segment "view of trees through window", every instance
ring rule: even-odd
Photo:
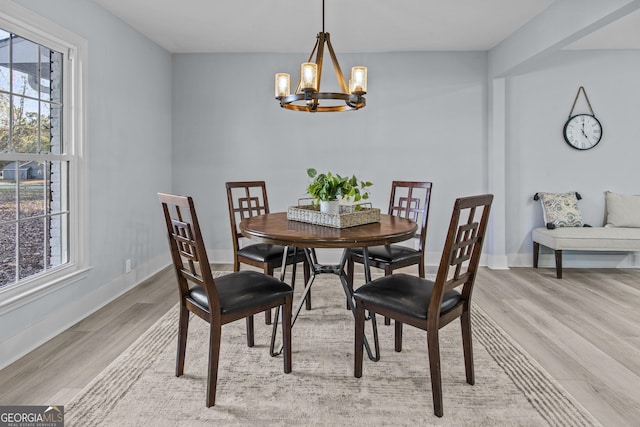
[[[4,30],[0,30],[0,287],[12,284],[68,262],[68,223],[69,219],[67,185],[69,159],[65,154],[62,129],[62,112],[63,54]]]

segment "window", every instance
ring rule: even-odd
[[[31,18],[28,24],[0,15],[0,292],[26,283],[37,283],[38,287],[81,269],[83,264],[81,230],[84,210],[80,200],[82,175],[81,142],[80,74],[81,69],[74,61],[78,51],[76,45],[62,41],[58,34],[52,35],[44,32],[49,28],[35,27]],[[44,27],[54,25],[38,17]]]

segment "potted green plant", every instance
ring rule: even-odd
[[[330,172],[318,174],[317,170],[312,168],[307,168],[307,174],[311,181],[308,185],[307,192],[314,200],[314,204],[319,204],[322,213],[339,214],[339,197],[344,200],[356,202],[368,199],[370,193],[365,189],[373,185],[368,181],[358,180],[354,174],[352,177],[344,177]],[[356,205],[356,210],[360,207]]]

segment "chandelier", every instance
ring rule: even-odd
[[[282,108],[296,111],[317,112],[337,112],[360,109],[365,107],[366,103],[365,95],[367,90],[367,68],[363,66],[352,66],[348,87],[331,43],[329,33],[324,32],[324,0],[322,6],[322,32],[318,33],[316,42],[307,62],[301,64],[300,71],[300,79],[295,91],[291,95],[291,76],[287,73],[276,73],[275,78],[275,96]],[[325,44],[330,55],[337,81],[341,92],[321,92],[320,88]],[[311,62],[315,53],[315,62]]]

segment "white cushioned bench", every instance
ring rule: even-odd
[[[533,267],[538,268],[539,245],[554,249],[555,253],[557,278],[562,279],[562,250],[583,251],[640,251],[640,228],[630,227],[560,227],[555,229],[537,228],[532,231],[533,249]]]

